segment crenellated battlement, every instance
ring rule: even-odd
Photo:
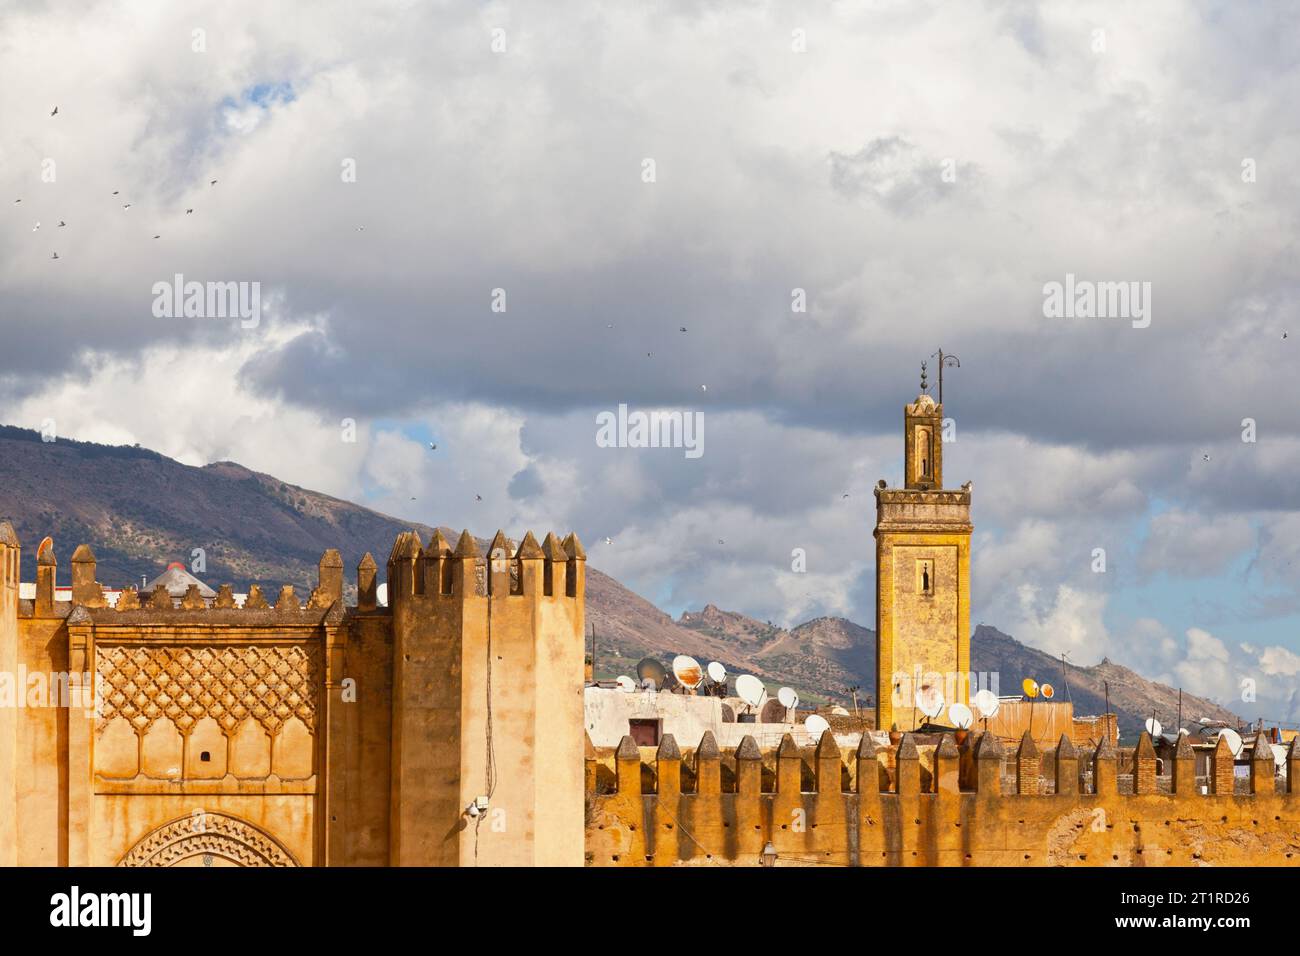
[[[1190,865],[1205,863],[1300,864],[1300,744],[1291,743],[1285,780],[1275,777],[1272,751],[1265,747],[1251,764],[1249,793],[1233,793],[1233,756],[1223,740],[1214,755],[1210,784],[1198,783],[1191,748],[1181,741],[1168,779],[1157,777],[1157,761],[1150,737],[1145,734],[1123,766],[1109,741],[1083,756],[1065,736],[1050,757],[1050,769],[1028,734],[1012,752],[993,735],[972,735],[959,745],[951,734],[927,744],[906,733],[896,746],[882,746],[868,733],[856,749],[841,748],[828,732],[815,747],[799,748],[788,734],[776,749],[761,750],[751,736],[723,753],[711,732],[686,754],[668,734],[656,749],[638,748],[629,736],[613,752],[586,748],[586,786],[588,793],[587,856],[588,865],[758,865],[766,852],[781,865]]]
[[[585,592],[585,552],[577,535],[572,533],[562,540],[552,532],[539,544],[531,531],[515,546],[499,530],[484,554],[466,529],[453,549],[440,530],[425,547],[416,531],[402,532],[395,540],[387,563],[388,605],[488,598],[503,600],[542,598],[580,602]],[[22,616],[65,617],[75,605],[102,611],[106,614],[132,614],[135,621],[155,612],[271,612],[288,615],[327,610],[343,601],[343,562],[337,549],[326,550],[318,564],[318,584],[303,601],[289,583],[277,591],[265,591],[259,583],[251,585],[242,603],[238,602],[231,584],[222,584],[214,597],[205,597],[193,583],[178,601],[161,584],[144,593],[132,585],[121,590],[111,607],[102,584],[96,580],[97,560],[91,547],[82,543],[72,555],[72,583],[70,600],[60,600],[56,589],[57,561],[52,540],[46,537],[38,553],[38,574],[35,597],[19,606]],[[378,610],[378,569],[371,554],[365,554],[357,568],[358,611]],[[5,573],[11,575],[16,588],[19,546],[8,525],[0,544],[6,552]]]
[[[516,546],[499,529],[483,554],[468,529],[462,533],[454,550],[439,530],[426,547],[414,530],[398,535],[388,561],[388,593],[390,607],[400,602],[417,601],[530,598],[581,599],[585,590],[585,550],[573,532],[562,541],[552,532],[539,544],[530,530]]]

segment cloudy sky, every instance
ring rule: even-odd
[[[830,613],[874,624],[874,481],[900,481],[902,406],[917,394],[920,363],[941,347],[961,358],[944,383],[957,438],[944,450],[947,484],[974,481],[974,618],[1085,665],[1106,656],[1227,703],[1244,716],[1300,721],[1300,254],[1297,248],[1300,46],[1283,5],[1237,3],[700,3],[431,3],[401,2],[54,4],[0,0],[0,420],[90,441],[143,444],[195,465],[227,459],[409,519],[476,530],[577,529],[593,562],[673,613],[709,602],[787,624]],[[704,414],[704,452],[598,447],[596,415],[622,405]],[[260,282],[261,321],[155,315],[155,282]],[[1082,281],[1151,283],[1149,327],[1123,316],[1045,317],[1044,284]],[[792,549],[806,550],[807,572],[792,572]]]

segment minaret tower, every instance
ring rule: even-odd
[[[904,488],[891,490],[882,479],[875,491],[877,503],[876,541],[877,575],[877,728],[888,730],[895,721],[902,730],[912,729],[927,719],[914,704],[917,690],[941,690],[946,704],[969,701],[970,647],[969,590],[971,483],[952,491],[943,489],[943,407],[930,396],[923,363],[920,395],[904,408]]]

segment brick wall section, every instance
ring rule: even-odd
[[[1216,795],[1232,795],[1234,791],[1234,759],[1227,741],[1221,735],[1212,757],[1211,784],[1211,792]]]
[[[1134,794],[1151,794],[1156,792],[1156,757],[1152,740],[1150,734],[1144,730],[1134,751],[1133,758]]]
[[[1020,795],[1038,795],[1040,791],[1041,756],[1030,731],[1026,729],[1016,752],[1016,792]]]

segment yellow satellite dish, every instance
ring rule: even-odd
[[[1043,683],[1040,688],[1041,694],[1044,699],[1051,699],[1054,695],[1054,687],[1049,683]]]
[[[1022,683],[1024,693],[1030,698],[1034,698],[1038,696],[1039,688],[1038,684],[1032,678],[1025,678]]]

